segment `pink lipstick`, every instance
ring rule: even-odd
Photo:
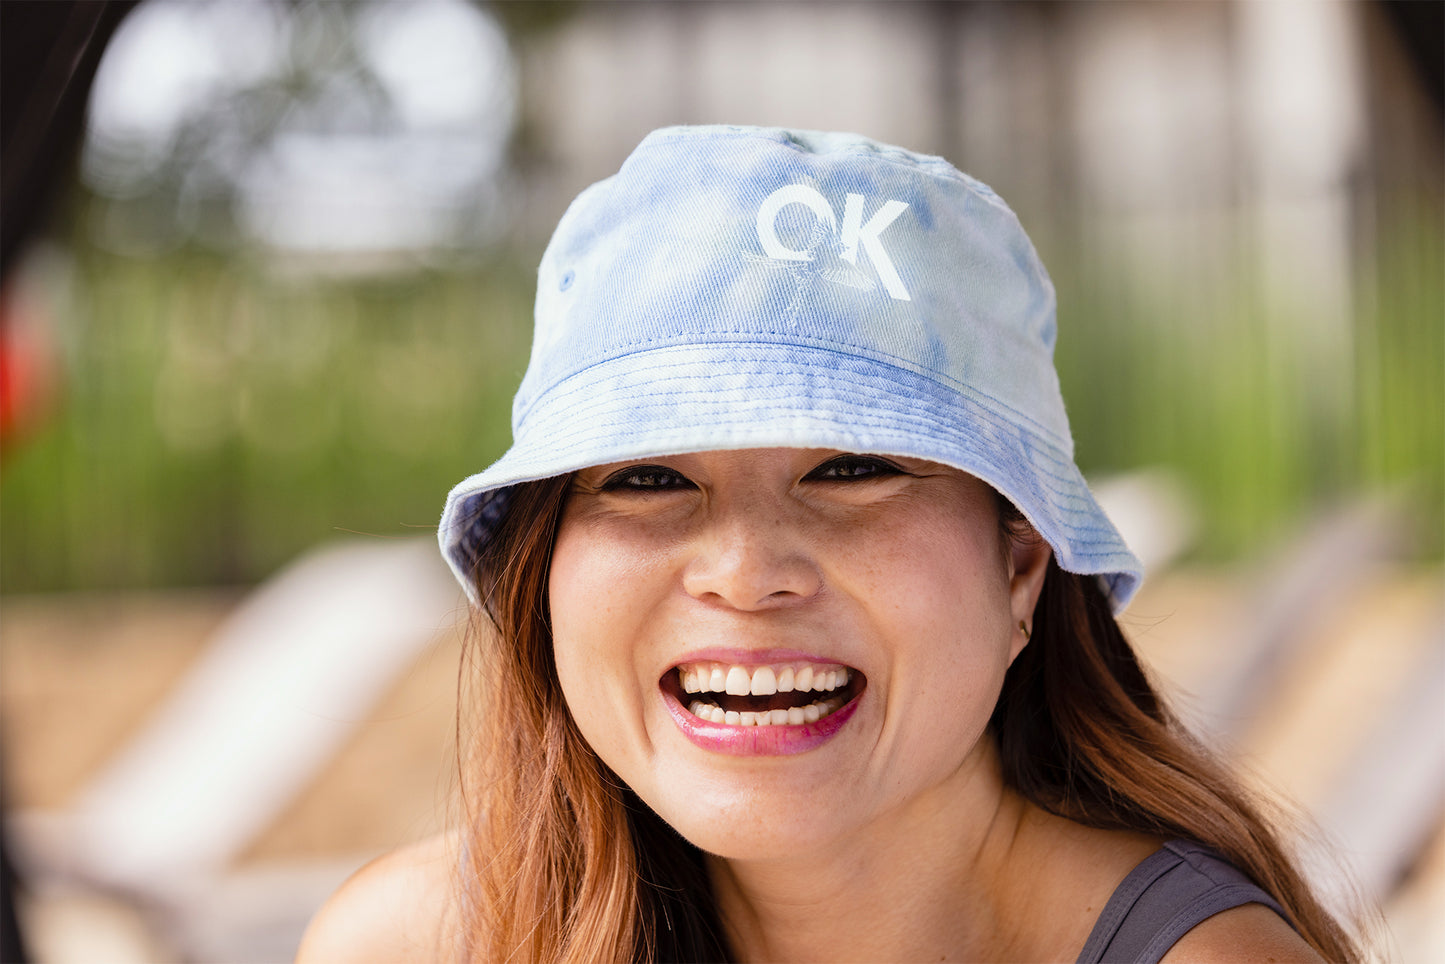
[[[707,652],[669,669],[660,682],[667,708],[686,737],[703,749],[729,755],[788,755],[812,750],[834,736],[852,717],[867,683],[862,674],[854,668],[789,652],[736,654]]]

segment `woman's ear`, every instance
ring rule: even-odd
[[[1022,650],[1032,632],[1033,616],[1052,554],[1050,545],[1030,527],[1025,538],[1010,538],[1011,570],[1010,591],[1011,615],[1015,629],[1013,646],[1010,655],[1010,661]]]

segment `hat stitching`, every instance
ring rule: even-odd
[[[692,349],[707,345],[738,345],[754,349],[777,346],[803,348],[882,363],[930,380],[971,399],[996,406],[1010,415],[1027,422],[1040,434],[1052,439],[1067,451],[1072,451],[1072,445],[1065,446],[1062,439],[1032,416],[995,397],[937,371],[912,367],[906,358],[890,353],[833,340],[771,331],[751,332],[729,329],[706,333],[704,337],[694,335],[641,339],[618,344],[606,354],[580,365],[572,366],[571,370],[532,396],[524,413],[515,419],[515,424],[521,425],[542,400],[570,380],[594,368],[651,352]],[[765,335],[775,340],[764,345],[758,343],[758,337]],[[719,335],[734,335],[738,338],[723,338]]]

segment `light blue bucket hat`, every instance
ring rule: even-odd
[[[513,404],[513,445],[497,462],[451,489],[438,531],[442,553],[475,604],[478,555],[505,511],[510,486],[605,463],[697,451],[763,447],[813,447],[929,459],[964,470],[994,487],[1018,507],[1069,572],[1097,575],[1116,612],[1128,604],[1143,570],[1092,495],[1074,462],[1072,440],[1052,359],[1056,331],[1054,291],[1045,270],[1012,210],[992,190],[943,161],[850,134],[738,127],[673,127],[649,134],[614,176],[585,189],[563,216],[540,263],[531,361]]]

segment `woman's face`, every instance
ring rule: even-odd
[[[700,453],[595,467],[578,473],[568,494],[551,566],[549,592],[557,671],[570,709],[591,747],[649,806],[696,846],[724,857],[757,858],[802,854],[845,840],[880,820],[897,820],[953,805],[986,766],[980,742],[1007,668],[1025,642],[1018,621],[1030,619],[1048,550],[1010,548],[1002,544],[994,492],[964,472],[927,461],[806,449],[761,449]]]

